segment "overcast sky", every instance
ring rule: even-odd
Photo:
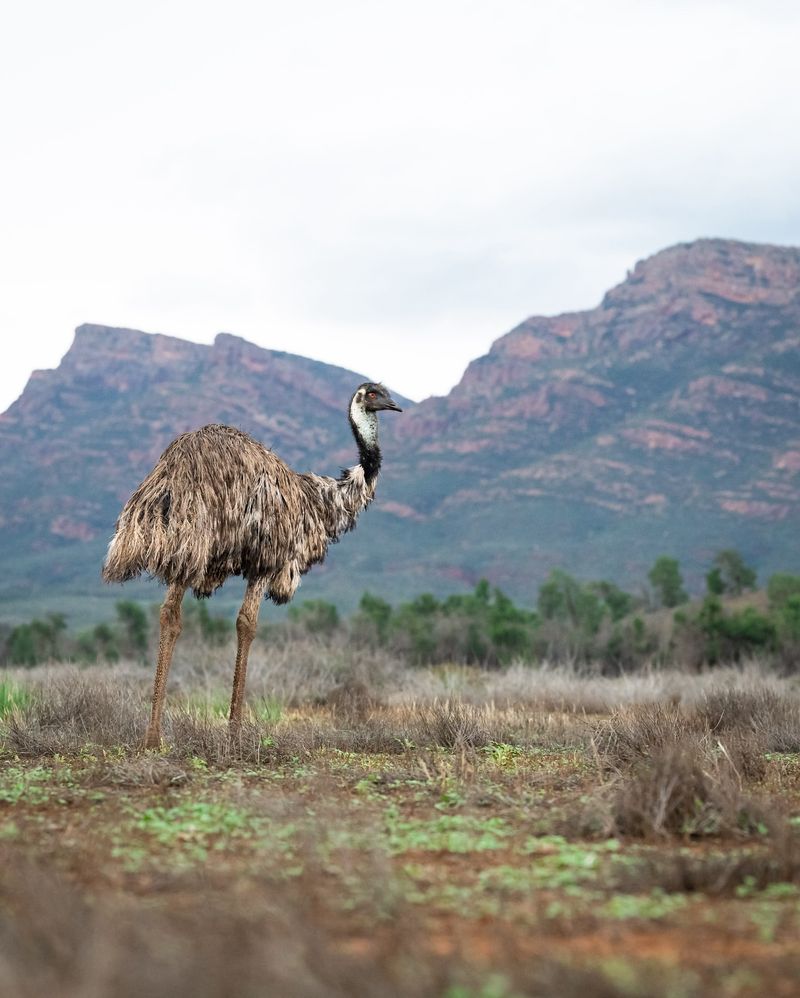
[[[414,398],[446,393],[493,340],[528,315],[592,307],[636,260],[678,241],[713,235],[800,245],[800,3],[697,0],[481,0],[295,0],[288,2],[169,0],[32,2],[5,5],[0,20],[0,226],[0,412],[21,392],[32,368],[56,367],[81,322],[128,326],[208,343],[220,331],[353,368]]]

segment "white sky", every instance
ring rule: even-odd
[[[0,21],[0,412],[20,393],[32,368],[56,366],[81,321],[123,325],[209,343],[218,330],[356,369],[415,398],[445,393],[490,342],[528,315],[592,307],[637,259],[678,241],[713,235],[800,245],[800,3],[771,0],[594,0],[355,0],[229,0],[31,1],[3,5]]]

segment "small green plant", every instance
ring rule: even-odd
[[[217,690],[209,690],[204,693],[189,696],[187,704],[191,709],[206,717],[224,719],[228,718],[229,706],[229,697],[227,693]]]
[[[513,989],[506,979],[502,975],[493,974],[483,983],[474,987],[456,985],[449,988],[445,992],[443,998],[518,998],[519,993]]]
[[[13,711],[23,708],[31,702],[31,695],[28,690],[16,683],[10,680],[0,681],[0,718],[4,718]]]
[[[617,894],[606,902],[602,908],[602,913],[613,920],[638,920],[657,921],[683,910],[688,906],[689,900],[685,894],[667,893],[661,889],[657,888],[647,894]]]
[[[135,827],[160,845],[179,851],[186,859],[203,860],[210,849],[223,849],[232,839],[241,837],[253,831],[254,819],[245,812],[228,804],[203,801],[188,801],[171,807],[158,806],[147,809],[139,814],[135,822]]]
[[[759,940],[764,943],[769,943],[774,940],[783,916],[783,904],[770,900],[759,903],[749,911],[750,920],[756,930]]]
[[[447,813],[431,819],[413,818],[403,819],[395,807],[387,811],[386,821],[387,843],[390,852],[395,854],[416,850],[451,852],[456,853],[478,852],[502,848],[512,830],[502,818],[492,817],[481,819],[465,815]]]
[[[517,746],[504,743],[493,743],[483,749],[495,764],[504,769],[514,769],[523,753],[521,749]]]
[[[22,803],[36,805],[52,802],[65,803],[64,788],[72,786],[73,782],[71,770],[56,771],[46,766],[25,767],[18,765],[8,765],[0,773],[0,802],[8,804]]]
[[[280,700],[272,696],[262,696],[253,706],[253,711],[258,721],[265,724],[274,725],[280,721],[283,715],[284,707]]]

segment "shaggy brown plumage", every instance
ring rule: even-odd
[[[383,386],[366,382],[353,394],[348,413],[361,461],[337,478],[297,473],[251,436],[233,427],[215,424],[181,435],[167,447],[154,468],[131,497],[120,514],[102,571],[105,582],[123,582],[145,572],[170,586],[161,614],[161,636],[152,719],[145,744],[159,744],[162,695],[174,643],[180,630],[180,604],[187,587],[198,596],[208,596],[230,576],[241,575],[248,581],[248,589],[237,623],[239,646],[231,709],[231,726],[239,723],[247,656],[262,596],[281,604],[291,600],[305,571],[324,558],[329,544],[354,527],[359,513],[373,500],[381,459],[377,435],[377,412],[386,408],[400,411]]]
[[[376,478],[367,479],[360,464],[344,472],[340,479],[294,472],[277,456],[247,434],[230,426],[214,424],[179,436],[168,448],[122,510],[103,570],[103,578],[109,582],[124,582],[144,572],[168,584],[179,583],[199,596],[208,596],[231,576],[266,580],[266,595],[278,604],[291,600],[305,571],[324,558],[328,544],[355,526],[357,516],[374,498]]]

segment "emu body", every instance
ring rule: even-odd
[[[248,582],[246,593],[237,618],[237,654],[229,720],[232,734],[240,727],[248,654],[255,633],[261,600],[266,597],[279,604],[291,600],[304,573],[324,558],[329,544],[354,527],[359,514],[373,500],[381,460],[377,430],[377,412],[384,409],[401,411],[381,385],[365,383],[353,395],[347,415],[359,450],[360,462],[337,478],[295,472],[277,456],[247,434],[232,427],[215,424],[182,435],[172,442],[122,509],[102,571],[106,582],[124,582],[144,572],[167,584],[168,590],[160,615],[160,636],[151,718],[145,738],[145,747],[158,747],[167,676],[174,647],[181,630],[181,603],[188,587],[199,597],[211,595],[229,576],[242,575]]]

